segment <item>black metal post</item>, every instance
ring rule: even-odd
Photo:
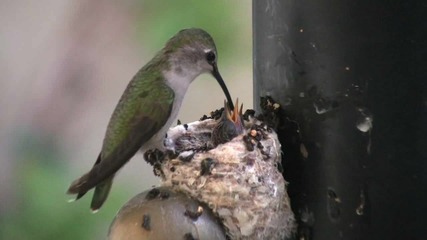
[[[279,128],[284,154],[283,161],[285,179],[290,182],[289,189],[293,210],[298,217],[299,227],[299,239],[427,239],[427,40],[427,1],[349,0],[271,0],[265,1],[253,0],[254,53],[254,86],[255,106],[259,107],[259,96],[270,95],[281,104],[287,117]]]

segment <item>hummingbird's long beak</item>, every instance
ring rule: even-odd
[[[212,74],[220,85],[225,95],[230,108],[230,110],[232,110],[234,109],[234,105],[229,92],[226,85],[221,76],[218,70],[216,63],[214,64],[213,65],[213,69]]]

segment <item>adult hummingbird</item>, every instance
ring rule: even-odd
[[[203,73],[211,73],[217,80],[230,104],[230,108],[234,108],[227,88],[218,70],[217,63],[217,52],[215,44],[211,36],[205,30],[194,28],[180,31],[167,42],[163,49],[159,51],[156,56],[138,71],[128,84],[117,105],[110,119],[103,142],[101,151],[94,165],[90,171],[72,183],[67,192],[69,194],[77,194],[76,200],[80,198],[90,189],[95,188],[91,204],[92,211],[97,211],[105,201],[111,188],[113,179],[117,171],[135,155],[139,149],[146,150],[156,148],[160,150],[164,150],[163,142],[167,131],[177,116],[187,89],[196,77]]]

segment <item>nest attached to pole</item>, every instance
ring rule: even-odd
[[[281,146],[274,131],[256,118],[250,117],[244,123],[244,132],[226,143],[215,146],[212,140],[212,133],[219,120],[206,119],[188,124],[179,125],[170,129],[165,143],[167,150],[175,154],[169,154],[160,161],[153,163],[155,174],[161,177],[162,181],[161,185],[184,193],[198,200],[207,204],[222,221],[226,229],[228,236],[232,239],[284,239],[289,237],[294,233],[296,225],[289,198],[286,191],[286,182],[278,168],[281,161]]]

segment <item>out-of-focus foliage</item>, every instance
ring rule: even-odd
[[[105,206],[96,214],[91,214],[89,208],[92,192],[77,202],[68,204],[65,192],[71,181],[86,171],[96,158],[109,116],[121,90],[111,94],[111,90],[123,89],[129,76],[120,81],[122,72],[136,72],[143,59],[148,59],[164,45],[165,41],[182,28],[202,27],[212,34],[219,50],[220,66],[227,66],[238,75],[241,65],[250,66],[252,40],[244,37],[251,25],[249,20],[251,0],[231,1],[227,0],[207,1],[192,0],[144,1],[129,0],[121,2],[104,0],[94,3],[81,0],[46,0],[34,2],[27,0],[12,2],[3,2],[0,12],[0,45],[0,67],[3,75],[0,81],[0,101],[2,109],[0,124],[0,179],[7,179],[7,183],[0,183],[0,239],[34,240],[79,239],[104,239],[117,210],[129,199],[138,193],[135,189],[141,189],[141,180],[132,181],[136,186],[123,185],[124,171],[115,183]],[[131,50],[122,48],[109,51],[109,46],[130,44],[129,37],[134,44]],[[191,109],[197,116],[190,119],[195,119],[211,110],[203,111]],[[221,72],[228,83],[235,84],[236,78],[231,79]],[[13,6],[18,12],[12,14],[8,7]],[[245,82],[251,92],[251,81]],[[126,27],[127,31],[120,31],[120,27]],[[221,106],[221,100],[213,106]],[[27,37],[28,32],[35,34]],[[107,78],[114,74],[114,79]],[[140,155],[137,160],[143,161]],[[99,38],[108,39],[103,42]]]
[[[153,49],[159,49],[164,45],[163,41],[176,33],[177,29],[193,27],[197,27],[205,29],[214,37],[218,48],[221,49],[221,57],[225,62],[229,58],[229,54],[236,54],[237,48],[232,48],[240,44],[249,44],[241,41],[239,37],[239,33],[243,32],[242,24],[239,14],[239,9],[246,8],[245,4],[250,5],[251,1],[229,1],[225,0],[213,1],[207,1],[189,0],[187,1],[140,1],[137,17],[138,35],[139,38],[151,41],[153,45]],[[251,23],[243,23],[248,25]]]
[[[84,198],[77,204],[68,203],[65,194],[65,189],[68,184],[67,171],[66,166],[59,161],[65,157],[63,152],[59,146],[52,142],[42,138],[36,138],[31,134],[26,136],[16,144],[16,149],[19,163],[16,166],[16,179],[19,179],[20,183],[17,195],[17,201],[14,205],[14,209],[6,212],[0,219],[0,239],[47,239],[95,239],[106,234],[106,230],[109,223],[117,210],[113,206],[123,203],[126,197],[129,198],[132,194],[124,194],[124,188],[116,188],[115,193],[111,195],[109,201],[116,204],[107,204],[98,214],[91,214],[89,210],[90,198]],[[99,230],[103,228],[105,232]]]

